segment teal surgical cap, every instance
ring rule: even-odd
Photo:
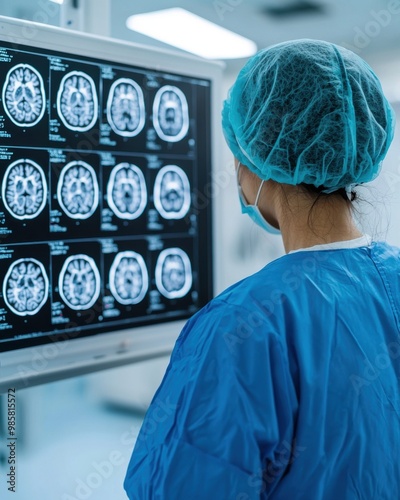
[[[224,134],[229,147],[236,158],[262,179],[295,185],[303,183],[325,188],[327,192],[373,180],[378,174],[394,135],[395,121],[394,113],[383,93],[379,80],[367,63],[351,51],[336,45],[322,41],[305,39],[282,43],[262,50],[249,60],[239,74],[224,103],[222,118]]]

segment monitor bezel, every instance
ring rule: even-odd
[[[17,349],[0,353],[0,393],[7,391],[10,387],[21,388],[97,371],[170,354],[176,339],[186,320],[174,320],[169,322],[153,325],[101,333],[82,338],[74,338],[66,335],[64,339],[46,343],[37,346]],[[0,41],[7,42],[16,46],[23,45],[44,49],[48,48],[70,54],[96,58],[116,63],[124,64],[198,78],[211,80],[211,160],[212,176],[221,163],[219,144],[223,138],[218,126],[213,126],[219,122],[222,99],[220,94],[223,64],[168,50],[160,49],[113,39],[6,17],[0,15]],[[215,243],[220,221],[215,215],[219,202],[211,195],[208,201],[212,203],[211,255],[218,254]],[[213,257],[214,268],[211,291],[219,288],[220,277],[218,273],[219,266]],[[85,52],[81,53],[83,47]]]

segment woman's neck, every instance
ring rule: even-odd
[[[316,245],[356,239],[362,236],[353,219],[350,204],[338,195],[323,196],[318,198],[311,196],[303,191],[298,186],[278,185],[272,181],[268,181],[266,186],[265,207],[265,215],[269,216],[269,220],[275,220],[281,231],[286,253],[303,248],[307,248]]]
[[[331,196],[329,200],[323,199],[314,204],[310,203],[299,206],[291,207],[290,213],[286,211],[279,217],[279,223],[286,253],[298,249],[311,247],[315,245],[331,243],[339,241],[345,241],[360,238],[362,234],[355,224],[348,204],[341,198]]]

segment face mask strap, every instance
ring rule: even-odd
[[[237,173],[236,171],[237,180],[237,184],[239,189],[239,193],[240,193],[247,206],[249,206],[250,205],[247,200],[246,200],[242,191],[241,186],[239,180],[239,171],[241,166],[243,166],[239,160],[238,164]],[[266,180],[261,180],[261,183],[258,190],[254,204],[254,206],[257,206],[261,193],[262,188],[265,181]]]
[[[260,196],[263,185],[265,181],[263,180],[262,179],[260,186],[258,190],[254,204],[256,206],[258,205],[258,201]]]
[[[237,165],[236,174],[237,182],[239,185],[239,175],[240,167],[242,166],[241,162],[238,162],[238,167]]]

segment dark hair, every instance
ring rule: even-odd
[[[341,188],[331,193],[326,193],[322,192],[326,189],[324,186],[316,187],[313,185],[303,183],[298,185],[305,191],[311,195],[316,197],[311,206],[308,216],[308,224],[311,230],[313,227],[312,221],[314,210],[317,204],[321,201],[325,201],[332,200],[332,197],[339,196],[344,199],[344,200],[352,211],[356,209],[352,203],[352,202],[356,200],[356,192],[352,190],[349,195],[345,188]]]
[[[316,187],[313,185],[302,183],[301,182],[300,186],[309,193],[313,195],[317,195],[317,199],[313,205],[323,196],[324,197],[330,196],[337,195],[341,196],[345,201],[350,202],[355,201],[357,196],[355,191],[352,190],[349,195],[345,188],[341,188],[331,193],[323,193],[326,187],[322,186]]]

